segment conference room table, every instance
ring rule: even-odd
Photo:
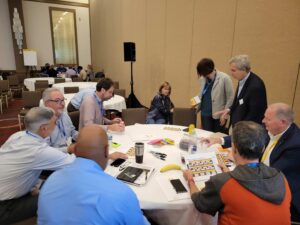
[[[28,78],[24,79],[24,84],[29,91],[35,91],[35,82],[38,80],[44,81],[48,81],[48,84],[53,86],[55,82],[55,78],[51,77],[39,77],[37,78]],[[70,83],[72,82],[71,78],[65,78],[65,82]]]
[[[182,171],[178,170],[172,170],[162,173],[159,169],[168,164],[177,164],[183,166],[181,159],[181,155],[186,152],[179,149],[179,141],[184,135],[183,129],[187,127],[168,125],[152,125],[136,124],[134,125],[125,127],[125,131],[121,133],[112,132],[112,143],[118,145],[110,145],[110,152],[118,151],[127,153],[130,148],[134,147],[135,142],[143,142],[145,147],[143,163],[140,165],[154,167],[155,171],[150,177],[147,183],[143,186],[128,185],[136,194],[140,204],[140,207],[144,210],[145,214],[156,222],[162,225],[213,225],[217,224],[217,215],[213,217],[207,214],[201,213],[195,208],[191,200],[189,193],[185,193],[185,199],[172,199],[168,198],[167,193],[172,189],[171,185],[166,185],[170,179],[180,179],[186,188],[189,190],[186,182],[183,177]],[[155,147],[147,143],[152,139],[169,138],[175,141],[175,145],[166,145]],[[120,173],[119,169],[110,165],[110,161],[105,171],[115,177]],[[200,129],[196,129],[197,136],[206,137],[210,136],[212,133]],[[167,155],[165,160],[159,159],[149,152],[151,151],[159,152]],[[204,152],[215,152],[220,145],[214,145],[208,148],[203,148]],[[134,156],[130,156],[125,164],[136,165]],[[204,181],[197,184],[200,188],[204,186]]]
[[[58,89],[63,93],[64,93],[64,87],[79,87],[79,91],[86,88],[94,88],[96,89],[97,82],[72,82],[70,83],[57,83],[52,85],[53,88],[57,88]],[[64,78],[67,79],[71,79],[69,78]]]
[[[117,110],[120,112],[122,112],[122,109],[126,109],[126,102],[124,97],[117,95],[113,95],[115,96],[108,100],[103,102],[103,106],[105,110]],[[75,94],[76,93],[72,93],[70,94],[64,94],[65,102],[65,106],[64,110],[67,111],[67,107],[70,101],[73,97]],[[44,106],[43,101],[41,98],[39,105],[39,106],[43,107]]]

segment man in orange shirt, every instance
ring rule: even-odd
[[[259,162],[265,144],[266,134],[263,128],[259,125],[253,122],[247,121],[243,121],[237,123],[233,129],[232,140],[232,147],[233,157],[237,167],[231,172],[223,165],[221,166],[224,173],[213,176],[205,183],[205,187],[200,192],[195,184],[191,171],[184,171],[184,176],[188,183],[190,189],[191,197],[197,209],[201,212],[213,215],[219,212],[218,224],[221,225],[229,224],[234,225],[247,224],[264,225],[268,224],[277,225],[287,225],[291,223],[290,218],[290,209],[291,193],[287,182],[283,174],[276,169],[267,166]]]

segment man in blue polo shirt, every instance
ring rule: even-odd
[[[147,220],[144,218],[136,196],[132,190],[125,184],[104,172],[108,159],[108,141],[106,133],[102,128],[97,125],[90,125],[83,128],[80,132],[75,148],[75,153],[77,157],[74,163],[57,173],[52,174],[45,183],[40,194],[38,206],[38,224],[47,224],[51,225],[62,224],[104,224],[121,224],[136,225],[149,224]]]

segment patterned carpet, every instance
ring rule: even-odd
[[[7,140],[10,135],[18,131],[19,131],[18,118],[17,116],[20,110],[22,109],[23,105],[23,100],[21,99],[11,99],[13,100],[9,100],[9,105],[7,110],[6,106],[3,106],[3,114],[0,114],[0,146]]]

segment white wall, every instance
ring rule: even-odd
[[[27,43],[27,47],[33,49],[37,51],[38,61],[38,66],[42,66],[46,63],[54,64],[53,58],[52,43],[51,37],[50,22],[49,7],[76,9],[77,40],[78,46],[78,55],[79,65],[84,67],[88,64],[91,64],[91,51],[90,36],[89,13],[89,9],[86,7],[76,7],[67,5],[63,5],[43,3],[27,1],[23,1],[23,10],[24,16],[26,37]]]
[[[0,0],[0,29],[1,33],[0,38],[0,70],[15,70],[16,68],[15,60],[14,55],[13,44],[10,25],[11,26],[10,22],[8,6],[8,0]]]

